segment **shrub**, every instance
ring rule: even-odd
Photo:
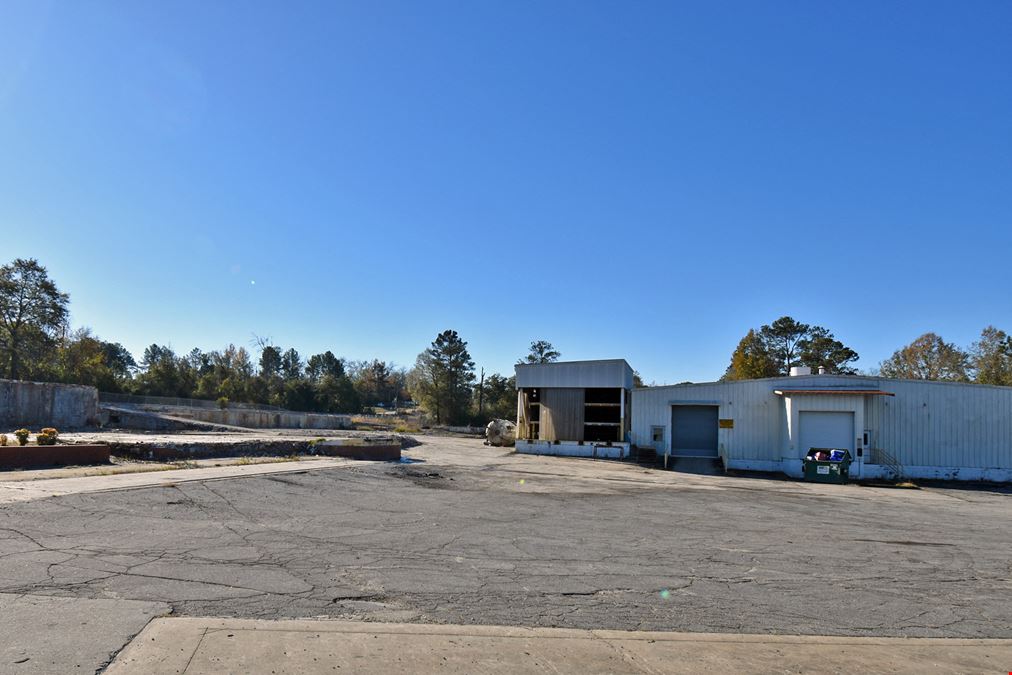
[[[38,445],[56,445],[58,438],[58,430],[54,428],[49,427],[47,428],[43,428],[37,436],[36,439]]]
[[[222,396],[217,399],[217,404],[219,408],[223,410],[227,408],[229,403],[229,398]]]
[[[27,429],[23,428],[15,431],[14,434],[17,439],[20,446],[26,446],[31,432]]]

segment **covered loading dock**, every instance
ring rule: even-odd
[[[630,405],[633,374],[631,367],[623,359],[539,364],[518,364],[515,369],[518,390],[517,413],[517,450],[524,453],[623,458],[629,456]]]

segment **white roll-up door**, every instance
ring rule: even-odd
[[[848,449],[853,457],[855,448],[854,412],[846,412],[800,411],[799,415],[800,435],[800,453],[803,457],[810,448],[823,448]]]

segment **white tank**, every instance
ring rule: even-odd
[[[510,446],[514,444],[516,435],[516,425],[512,421],[501,419],[497,419],[490,422],[486,428],[486,444],[494,446]]]

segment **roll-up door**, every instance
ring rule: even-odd
[[[802,457],[812,448],[823,448],[846,449],[850,451],[853,457],[855,438],[854,431],[854,412],[846,412],[800,411],[799,415],[800,435],[800,453]]]
[[[694,405],[674,405],[672,409],[672,455],[686,457],[718,457],[718,406]]]

